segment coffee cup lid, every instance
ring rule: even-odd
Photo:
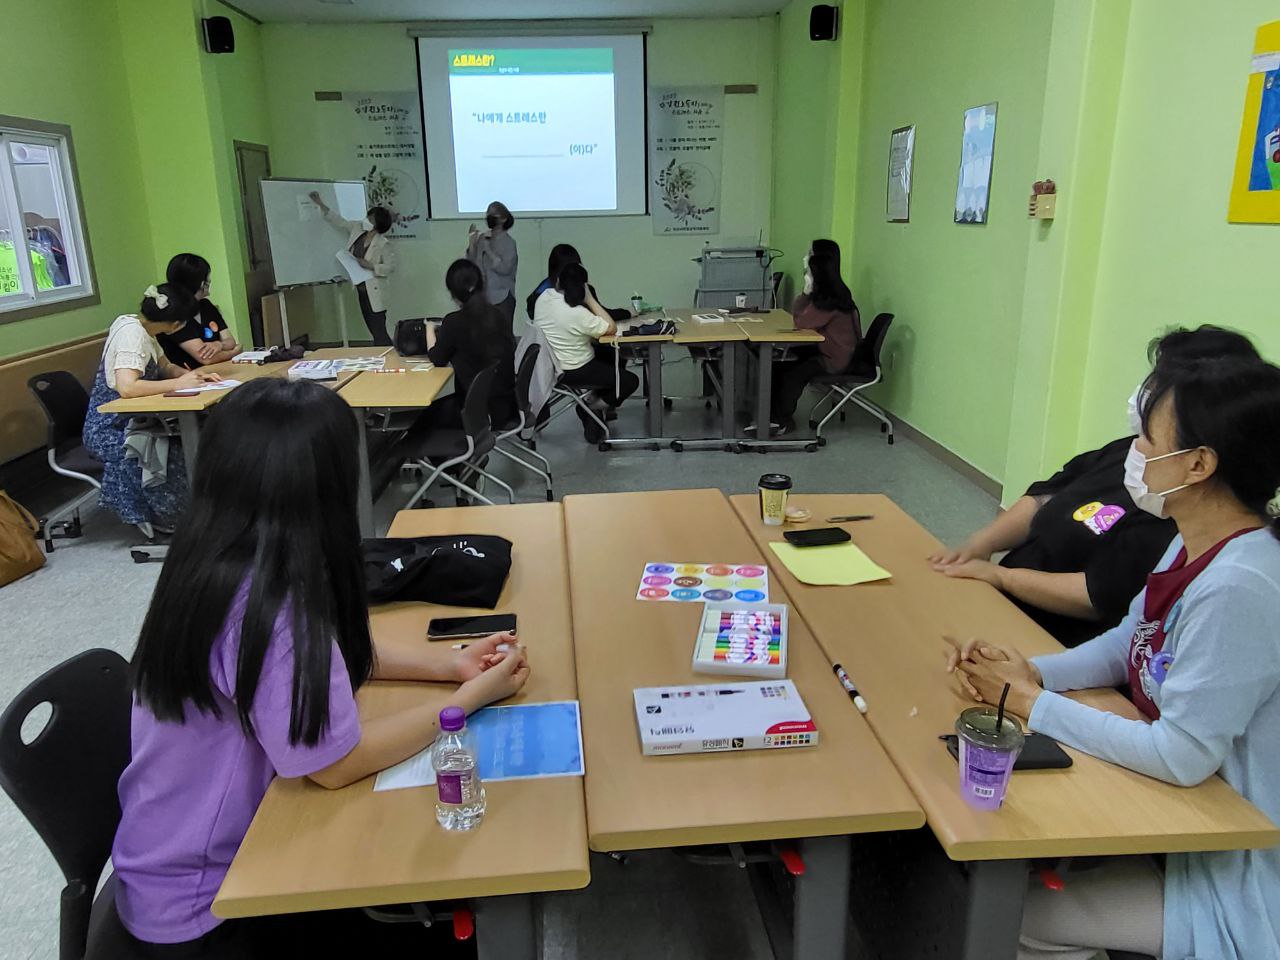
[[[784,490],[792,488],[792,480],[788,475],[777,473],[771,473],[760,476],[759,486],[765,489]]]

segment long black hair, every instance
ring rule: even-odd
[[[548,259],[547,278],[554,287],[558,281],[560,273],[563,267],[571,263],[579,264],[582,262],[580,254],[574,246],[566,243],[558,243],[551,249]]]
[[[812,241],[810,248],[810,256],[817,255],[829,256],[834,262],[837,275],[841,269],[841,252],[838,243],[830,239],[820,238]]]
[[[557,288],[563,293],[565,301],[569,306],[580,306],[585,303],[588,286],[588,274],[584,266],[580,263],[571,263],[565,265],[558,275]]]
[[[369,678],[373,663],[357,516],[357,428],[348,405],[334,392],[313,382],[261,378],[238,388],[215,408],[203,430],[189,509],[173,541],[142,629],[132,668],[137,697],[160,720],[182,723],[188,703],[202,712],[220,714],[210,674],[211,649],[234,607],[243,602],[235,676],[235,700],[240,726],[252,736],[252,709],[264,663],[278,619],[286,616],[291,629],[293,673],[289,742],[314,745],[328,725],[332,643],[337,642],[354,690]]]
[[[1264,361],[1245,357],[1215,357],[1159,364],[1149,379],[1140,406],[1143,430],[1150,437],[1150,416],[1163,397],[1171,395],[1177,449],[1211,448],[1217,456],[1217,467],[1212,479],[1223,485],[1247,510],[1268,518],[1273,533],[1280,539],[1280,520],[1268,509],[1280,493],[1280,368]]]
[[[200,255],[192,253],[180,253],[171,258],[166,268],[166,278],[169,284],[178,286],[194,297],[211,276],[211,267],[208,261]]]
[[[828,252],[815,250],[809,257],[808,266],[813,279],[812,303],[820,309],[852,314],[855,308],[851,292],[840,276],[838,252],[834,257]]]

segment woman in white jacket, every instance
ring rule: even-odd
[[[347,233],[347,249],[361,266],[373,273],[373,277],[356,287],[362,315],[375,344],[387,346],[393,344],[386,328],[386,305],[383,282],[396,267],[396,259],[387,235],[393,224],[393,216],[387,208],[379,206],[371,208],[363,221],[347,220],[326,206],[318,193],[313,191],[309,197],[321,210],[326,220],[335,227]]]

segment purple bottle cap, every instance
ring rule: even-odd
[[[443,709],[439,715],[440,726],[442,730],[450,732],[462,730],[465,725],[465,712],[461,707],[451,706]]]

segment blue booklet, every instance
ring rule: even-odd
[[[556,702],[486,707],[469,717],[467,722],[476,739],[481,780],[486,781],[563,776],[583,776],[584,767],[579,705],[577,701]],[[431,748],[377,775],[375,791],[434,785],[435,777],[430,758]]]

